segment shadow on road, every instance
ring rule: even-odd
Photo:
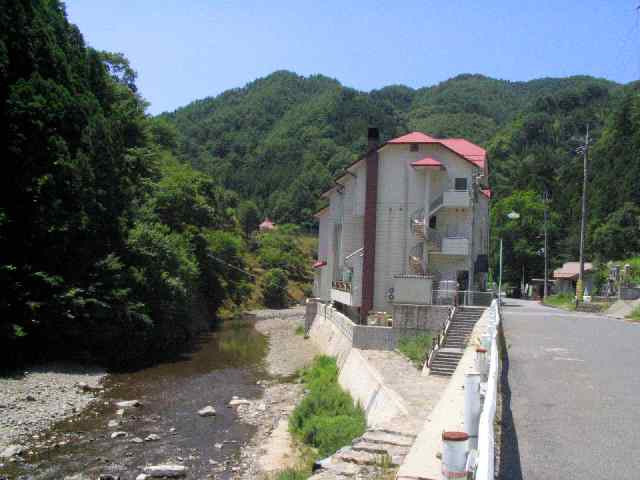
[[[518,441],[511,408],[511,392],[508,380],[509,368],[509,356],[504,335],[503,331],[501,337],[502,367],[500,378],[502,398],[501,421],[501,437],[499,467],[499,478],[502,480],[522,480],[522,474]]]

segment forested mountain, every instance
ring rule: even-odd
[[[312,226],[312,212],[322,205],[319,194],[330,185],[332,178],[364,151],[366,126],[377,125],[385,139],[413,130],[444,137],[466,137],[489,150],[490,182],[495,194],[493,204],[535,211],[527,220],[531,225],[511,225],[498,215],[494,215],[494,233],[506,239],[508,264],[513,266],[514,279],[524,264],[533,271],[541,270],[542,210],[526,202],[540,203],[546,188],[550,199],[553,262],[557,263],[577,254],[582,157],[575,153],[588,124],[594,141],[591,182],[596,187],[590,196],[595,208],[589,222],[593,232],[616,210],[638,205],[636,149],[625,146],[636,131],[633,102],[637,97],[633,86],[625,87],[607,80],[584,76],[539,79],[526,82],[510,82],[477,75],[460,75],[435,86],[417,89],[396,85],[367,93],[344,87],[338,81],[317,75],[306,78],[281,70],[240,88],[198,101],[161,117],[177,127],[178,157],[220,180],[225,186],[259,203],[263,215],[270,215],[277,221]],[[590,237],[589,254],[604,256],[603,232]],[[612,181],[624,183],[616,195],[608,196],[607,187]],[[623,157],[611,153],[616,144]]]
[[[109,366],[128,367],[173,351],[214,318],[223,302],[238,302],[249,290],[247,277],[242,274],[244,243],[234,209],[238,198],[209,177],[172,158],[173,130],[144,114],[145,103],[136,92],[135,74],[123,56],[87,48],[78,29],[67,21],[62,3],[52,0],[2,1],[0,7],[0,155],[4,170],[0,180],[0,334],[1,368],[21,358],[59,357],[98,361]]]
[[[518,279],[523,267],[535,275],[541,274],[542,192],[549,191],[552,262],[576,256],[582,159],[575,151],[588,124],[592,133],[588,256],[602,259],[640,254],[638,229],[640,212],[640,95],[637,84],[624,86],[588,77],[511,82],[464,74],[432,87],[417,90],[397,85],[366,93],[342,86],[337,80],[317,75],[306,78],[283,70],[244,86],[151,119],[145,112],[146,104],[137,91],[135,73],[124,56],[87,47],[79,30],[67,20],[63,4],[56,0],[0,0],[0,156],[4,169],[0,182],[0,348],[6,360],[33,354],[94,360],[121,368],[176,349],[219,314],[221,307],[236,308],[256,291],[275,306],[287,304],[287,279],[296,281],[301,292],[309,276],[309,263],[295,225],[269,235],[254,234],[260,216],[269,215],[279,222],[314,228],[312,213],[322,205],[318,195],[330,185],[334,176],[365,151],[367,126],[377,125],[385,139],[416,129],[436,136],[465,137],[488,148],[493,192],[493,236],[505,239],[507,278]],[[511,208],[522,214],[519,222],[505,220]],[[265,276],[256,283],[254,275],[259,269]]]

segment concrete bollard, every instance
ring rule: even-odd
[[[468,434],[464,432],[458,432],[453,431],[449,432],[443,432],[442,437],[443,442],[442,463],[442,480],[457,479],[463,479],[467,477],[466,468],[466,464],[468,448]]]
[[[482,376],[483,380],[487,380],[486,379],[488,375],[489,365],[489,358],[487,349],[483,347],[477,347],[475,354],[474,361],[476,369]]]
[[[464,389],[464,429],[469,437],[469,447],[473,449],[477,448],[479,422],[481,410],[481,400],[480,391],[481,373],[473,373],[465,374]]]

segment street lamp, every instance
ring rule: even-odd
[[[499,272],[498,295],[498,304],[501,305],[501,295],[502,291],[501,289],[502,283],[503,261],[503,240],[504,239],[500,238],[499,264]],[[505,216],[511,220],[516,220],[520,218],[520,214],[512,210],[512,211]]]

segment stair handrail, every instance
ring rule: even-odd
[[[425,209],[421,208],[412,213],[410,216],[410,224],[411,232],[416,236],[419,230],[423,238],[426,233],[425,226],[426,228],[426,222]]]
[[[456,306],[450,306],[449,313],[447,319],[443,323],[442,327],[440,331],[436,337],[432,338],[432,345],[430,350],[426,358],[426,364],[427,368],[431,368],[431,364],[435,358],[436,354],[439,350],[445,344],[450,327],[456,311]]]

